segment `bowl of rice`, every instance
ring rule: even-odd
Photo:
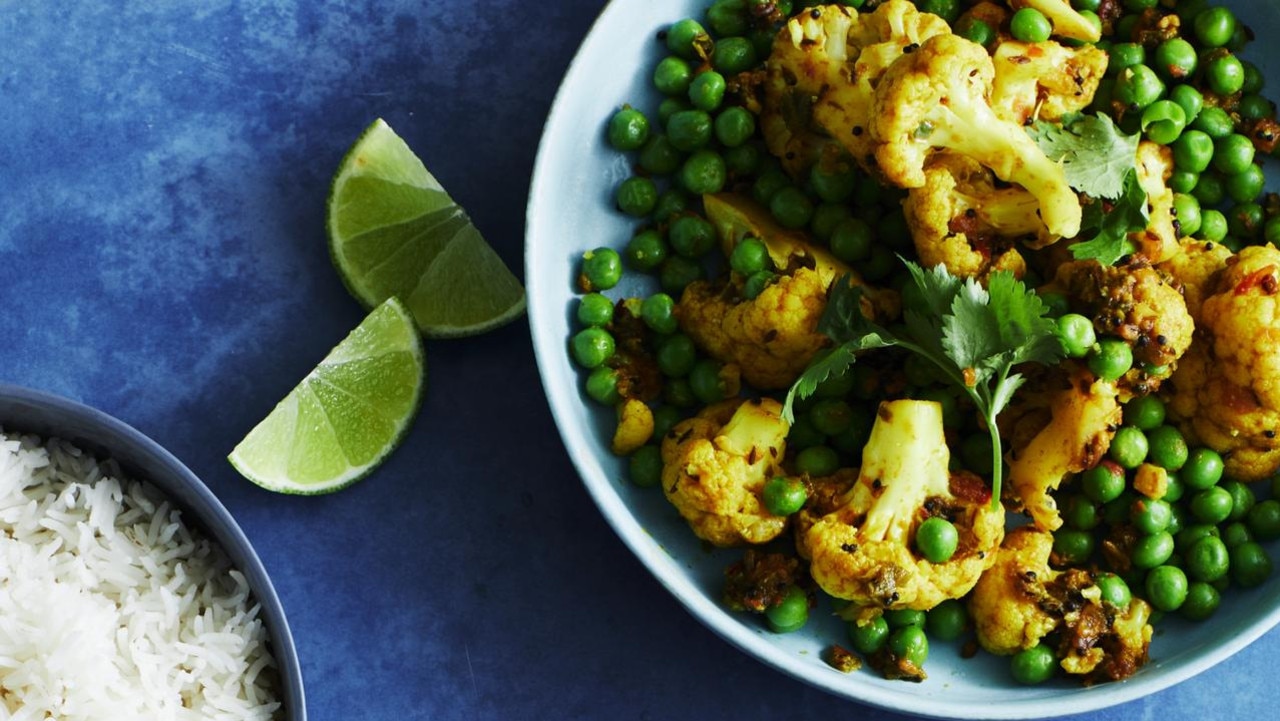
[[[300,669],[284,611],[261,562],[229,512],[188,468],[144,434],[111,416],[66,398],[0,383],[0,713],[7,718],[110,719],[214,719],[304,721],[306,717]]]

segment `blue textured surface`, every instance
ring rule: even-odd
[[[0,0],[0,338],[0,379],[66,395],[116,415],[163,444],[201,476],[236,516],[272,574],[297,640],[313,720],[501,718],[751,719],[844,716],[898,718],[828,696],[742,655],[694,621],[643,569],[606,526],[578,481],[551,422],[522,323],[479,338],[429,344],[431,386],[407,443],[371,479],[332,497],[299,498],[271,495],[240,479],[223,456],[364,315],[329,266],[322,221],[329,178],[347,146],[374,117],[383,116],[415,148],[513,268],[520,268],[525,200],[538,137],[560,76],[603,2],[586,0],[551,3],[225,1],[26,3]],[[1098,719],[1270,718],[1280,635],[1272,632],[1231,660],[1176,688],[1093,716]]]

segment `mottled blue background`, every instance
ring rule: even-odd
[[[820,717],[897,718],[828,696],[744,656],[697,624],[628,554],[583,492],[551,424],[522,322],[482,337],[428,345],[431,387],[409,440],[375,476],[331,498],[274,496],[239,478],[224,455],[364,315],[329,266],[322,219],[329,179],[347,146],[372,119],[383,116],[414,147],[515,270],[521,263],[525,197],[542,123],[561,75],[604,0],[459,2],[133,1],[0,3],[0,379],[63,394],[115,414],[165,445],[202,477],[236,516],[271,572],[293,626],[315,721],[502,718],[745,719]],[[1099,719],[1271,718],[1280,636],[1273,632],[1238,656],[1180,687],[1092,716]]]

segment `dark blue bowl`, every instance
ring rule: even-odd
[[[149,482],[166,494],[183,512],[184,519],[221,545],[235,567],[244,574],[261,609],[281,678],[280,698],[283,702],[287,721],[306,721],[303,681],[294,643],[282,605],[261,561],[231,514],[199,478],[175,457],[147,436],[125,423],[96,409],[62,397],[13,385],[0,384],[0,426],[7,432],[19,432],[63,439],[103,460],[113,458],[127,477]]]

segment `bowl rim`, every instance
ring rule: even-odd
[[[236,519],[204,482],[179,459],[149,436],[122,420],[97,408],[65,396],[22,385],[0,382],[0,405],[22,404],[35,409],[45,408],[63,417],[74,418],[101,432],[102,438],[72,438],[58,435],[56,425],[42,426],[39,420],[27,426],[20,419],[0,418],[0,423],[6,432],[26,433],[65,440],[103,460],[114,459],[127,475],[155,486],[184,512],[192,515],[192,521],[227,553],[237,570],[246,576],[255,601],[261,608],[283,687],[280,699],[288,721],[306,721],[305,686],[295,643],[282,602],[263,563]],[[145,466],[162,469],[187,487],[182,499],[155,478]],[[220,523],[216,528],[206,519],[217,518]]]
[[[937,718],[996,719],[1044,718],[1095,711],[1142,698],[1175,685],[1225,660],[1280,623],[1280,603],[1244,628],[1193,659],[1164,665],[1153,660],[1150,665],[1163,667],[1159,674],[1093,686],[1081,693],[1049,698],[1032,694],[1023,700],[993,705],[979,701],[941,700],[911,693],[911,683],[895,688],[854,681],[843,675],[813,674],[811,664],[782,651],[765,637],[751,632],[741,620],[706,597],[706,592],[679,573],[678,564],[641,525],[616,488],[611,485],[592,445],[600,440],[587,438],[569,423],[581,394],[569,379],[577,377],[567,352],[567,338],[556,337],[547,326],[554,314],[565,314],[566,308],[543,299],[559,299],[569,273],[561,277],[546,277],[538,268],[537,257],[555,248],[556,234],[543,231],[544,204],[554,204],[554,196],[543,198],[554,184],[551,155],[559,127],[571,116],[566,104],[591,62],[592,53],[605,43],[602,30],[618,23],[631,2],[610,0],[594,20],[572,58],[553,99],[541,133],[530,182],[525,221],[525,272],[528,302],[527,320],[540,380],[561,440],[586,490],[615,533],[656,580],[707,628],[759,661],[808,684],[845,699],[901,713]],[[647,29],[629,27],[632,34],[647,35]]]

